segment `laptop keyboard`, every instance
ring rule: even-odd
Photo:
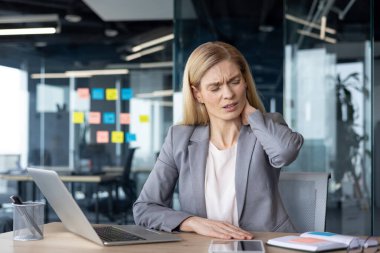
[[[124,231],[111,226],[104,226],[100,227],[94,227],[94,228],[96,232],[103,241],[110,242],[126,241],[130,241],[145,240],[145,239]]]

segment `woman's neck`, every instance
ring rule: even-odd
[[[210,121],[210,141],[220,150],[229,148],[236,144],[239,136],[240,130],[242,124],[240,120],[238,121],[232,121],[228,122],[224,121]]]

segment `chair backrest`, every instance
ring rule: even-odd
[[[283,172],[280,174],[279,189],[283,203],[292,222],[298,232],[315,231],[325,231],[326,209],[327,198],[328,180],[331,174],[320,172]]]
[[[128,181],[130,179],[130,175],[132,164],[134,153],[137,148],[138,147],[133,147],[135,148],[128,148],[125,161],[123,172],[123,176],[122,176],[124,181]]]

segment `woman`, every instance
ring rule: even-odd
[[[240,52],[231,45],[221,42],[210,42],[201,45],[192,52],[186,64],[183,80],[184,112],[183,125],[171,126],[156,163],[133,208],[136,224],[169,232],[175,230],[196,232],[203,235],[226,239],[250,239],[254,237],[247,231],[281,231],[292,232],[294,228],[282,204],[278,190],[278,181],[280,168],[294,161],[303,143],[303,137],[289,128],[279,113],[266,113],[258,95],[248,64]],[[181,211],[176,211],[171,208],[172,196],[177,182],[178,186]]]

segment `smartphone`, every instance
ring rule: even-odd
[[[212,240],[210,244],[208,252],[211,253],[226,253],[230,252],[237,253],[264,253],[265,251],[264,245],[262,241],[260,240]]]

